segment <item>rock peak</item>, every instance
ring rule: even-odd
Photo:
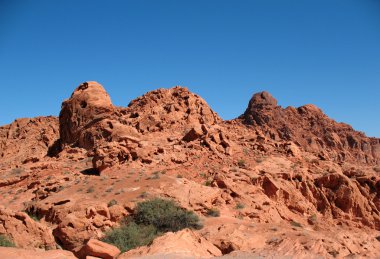
[[[277,101],[269,92],[263,91],[253,95],[249,102],[248,106],[244,113],[240,118],[243,118],[247,124],[260,125],[266,124],[269,118],[265,117],[264,119],[261,115],[263,110],[274,110],[277,106]]]
[[[273,106],[273,107],[277,106],[277,101],[269,92],[264,91],[254,94],[249,103],[249,107],[251,106],[260,107],[269,106]]]
[[[71,96],[69,100],[73,100],[74,102],[78,102],[79,100],[81,108],[85,108],[89,105],[90,106],[105,107],[111,107],[112,103],[110,97],[102,85],[97,82],[93,81],[88,81],[79,85],[74,91]]]
[[[78,141],[81,129],[93,121],[95,117],[99,117],[101,114],[108,113],[114,109],[110,97],[102,85],[94,81],[89,81],[81,84],[75,89],[70,98],[63,102],[59,117],[60,127],[60,134],[62,143],[68,144],[72,144]]]

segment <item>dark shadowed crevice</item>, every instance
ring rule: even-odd
[[[53,144],[54,145],[49,146],[48,149],[47,156],[51,157],[55,157],[62,151],[61,140],[62,139],[60,139],[56,140]]]
[[[82,173],[84,175],[92,175],[99,176],[100,174],[99,170],[95,168],[90,168],[86,169],[79,172]]]

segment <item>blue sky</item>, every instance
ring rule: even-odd
[[[15,118],[59,114],[61,102],[83,81],[95,80],[103,84],[116,105],[125,106],[133,99],[155,88],[183,85],[202,96],[223,119],[232,119],[243,113],[253,93],[264,90],[270,91],[282,106],[298,106],[310,103],[317,105],[328,115],[338,121],[349,123],[356,129],[363,131],[368,135],[380,137],[380,0],[248,0],[197,0],[140,0],[126,1],[32,0],[28,1],[0,0],[0,125],[12,122]]]

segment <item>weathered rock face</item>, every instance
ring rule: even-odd
[[[87,131],[98,121],[109,115],[113,108],[110,97],[101,85],[96,82],[85,82],[75,89],[70,98],[62,103],[62,107],[59,118],[60,126],[60,135],[62,143],[67,144],[72,144],[87,148],[92,148],[95,143],[93,138],[97,136],[90,136],[86,135]]]
[[[54,237],[67,249],[74,252],[78,255],[82,255],[86,252],[80,251],[83,245],[90,239],[96,239],[101,238],[104,232],[128,215],[123,207],[116,205],[109,209],[106,204],[99,204],[95,206],[83,207],[77,204],[78,205],[68,205],[66,209],[61,208],[51,207],[44,212],[47,214],[58,215],[56,221],[59,223],[53,231]]]
[[[56,244],[53,236],[51,232],[47,227],[35,221],[29,217],[26,213],[20,212],[15,212],[5,208],[0,207],[0,234],[4,234],[11,237],[14,242],[18,247],[25,248],[41,248],[52,249],[56,248]]]
[[[271,95],[265,92],[254,95],[244,115],[238,119],[227,121],[220,119],[200,97],[181,87],[151,91],[131,102],[127,108],[115,107],[103,87],[95,82],[86,82],[78,87],[69,99],[63,102],[59,120],[53,117],[16,120],[13,124],[0,127],[0,204],[9,209],[0,209],[0,233],[10,236],[19,247],[33,248],[37,247],[52,248],[56,245],[71,251],[78,257],[88,256],[115,257],[118,250],[98,242],[110,228],[116,227],[129,215],[133,215],[136,204],[145,199],[160,197],[174,200],[181,206],[199,215],[205,227],[199,231],[184,230],[176,233],[168,233],[156,239],[151,246],[138,248],[121,256],[135,256],[210,257],[225,254],[237,255],[242,251],[250,253],[247,257],[260,256],[310,258],[321,256],[325,258],[352,256],[376,258],[380,255],[379,231],[380,227],[380,166],[376,165],[379,155],[379,139],[367,138],[347,125],[331,120],[313,105],[282,109]],[[26,255],[24,250],[15,251],[11,249],[4,252],[11,257]],[[62,255],[54,251],[36,258]],[[24,211],[39,220],[34,221]]]
[[[150,163],[152,154],[158,152],[157,149],[150,149],[143,144],[150,141],[150,136],[145,136],[150,133],[162,132],[163,144],[168,142],[167,138],[176,136],[180,139],[182,134],[192,126],[197,128],[201,125],[211,126],[221,121],[217,114],[211,110],[203,99],[184,88],[176,87],[169,89],[161,89],[147,93],[131,102],[127,108],[119,108],[113,106],[109,97],[102,86],[95,82],[87,82],[82,84],[77,88],[69,99],[63,102],[59,118],[61,141],[62,145],[69,145],[87,149],[94,158],[93,163],[95,168],[101,171],[116,164],[138,159]],[[226,136],[218,144],[223,145],[224,149],[229,148]]]
[[[17,119],[11,124],[0,127],[0,168],[32,162],[39,161],[48,154],[49,149],[59,138],[59,128],[58,119],[55,117],[39,117],[28,119],[30,118]]]
[[[285,140],[292,141],[301,146],[304,150],[316,153],[324,159],[331,159],[338,162],[347,161],[356,161],[361,163],[376,164],[380,163],[380,140],[375,138],[368,138],[363,133],[353,130],[351,126],[343,123],[338,123],[326,116],[320,109],[313,105],[306,105],[298,108],[288,107],[285,109],[277,105],[277,101],[267,92],[262,92],[254,95],[250,101],[248,107],[245,112],[240,118],[244,123],[255,126],[263,130],[267,136],[275,140]]]
[[[190,92],[185,88],[178,86],[170,89],[159,89],[148,93],[132,101],[128,106],[127,112],[129,112],[131,120],[131,124],[137,128],[141,132],[165,131],[171,128],[175,129],[180,126],[189,125],[198,125],[202,124],[213,125],[221,121],[220,117],[213,111],[211,109],[203,99],[197,95]]]

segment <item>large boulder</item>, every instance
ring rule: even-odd
[[[92,256],[104,259],[113,259],[117,257],[120,253],[120,250],[116,247],[112,245],[103,242],[95,239],[90,239],[87,243],[81,250],[79,254],[84,258],[86,256]]]

